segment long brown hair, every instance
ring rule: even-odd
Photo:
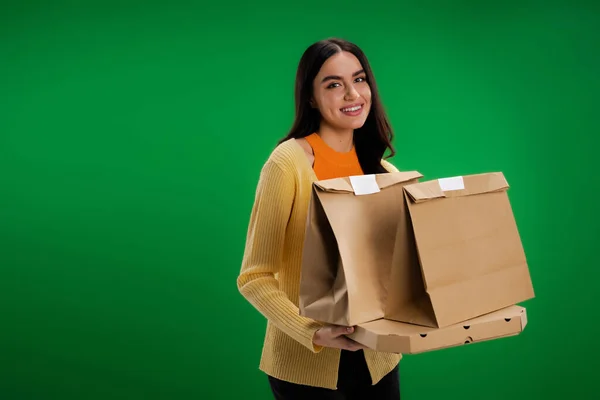
[[[380,163],[387,149],[389,153],[386,158],[392,157],[395,153],[392,143],[393,133],[381,101],[373,73],[367,58],[363,52],[357,45],[339,38],[332,38],[316,42],[307,48],[300,60],[297,71],[295,85],[295,119],[289,133],[279,143],[292,139],[302,138],[318,131],[321,118],[319,111],[309,105],[313,94],[313,82],[321,67],[328,58],[343,51],[352,53],[360,62],[365,72],[371,92],[371,110],[363,126],[354,131],[354,138],[357,155],[363,171],[367,174],[387,172]]]

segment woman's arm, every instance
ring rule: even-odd
[[[298,307],[288,299],[285,293],[279,289],[278,282],[275,277],[282,263],[285,233],[291,210],[295,192],[294,177],[286,173],[274,160],[269,160],[262,169],[251,214],[240,275],[237,280],[237,285],[240,292],[259,312],[278,328],[313,352],[318,352],[323,348],[313,343],[314,333],[324,325],[313,320],[300,316]]]

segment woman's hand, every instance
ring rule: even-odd
[[[354,327],[350,327],[333,325],[327,325],[316,331],[313,340],[315,344],[320,346],[355,351],[366,348],[364,346],[352,340],[344,335],[354,332]]]

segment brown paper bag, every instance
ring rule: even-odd
[[[408,225],[406,217],[406,199],[403,189],[404,185],[416,183],[422,175],[413,171],[334,179],[316,182],[312,191],[303,253],[299,305],[301,315],[326,323],[345,325],[354,325],[386,317],[387,311],[401,291],[410,290],[413,286],[402,276],[402,268],[392,268],[393,265],[411,259],[410,246],[406,240]],[[415,264],[413,277],[418,280],[420,273]],[[417,260],[413,249],[412,260]]]
[[[385,318],[398,321],[441,328],[505,308],[534,297],[533,287],[523,247],[507,193],[508,185],[502,173],[488,173],[432,180],[404,186],[411,225],[409,242],[414,242],[418,256],[422,287],[410,290],[411,295],[400,290],[390,302]],[[397,279],[406,282],[416,282],[416,272],[400,263],[395,263],[399,267]]]
[[[313,187],[303,257],[300,287],[300,311],[302,315],[321,321],[335,324],[352,325],[383,319],[436,328],[442,328],[508,307],[535,297],[523,248],[507,194],[508,184],[501,173],[483,174],[435,180],[418,183],[419,172],[376,175],[365,187],[349,178],[317,182]]]

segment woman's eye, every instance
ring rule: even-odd
[[[333,83],[329,85],[328,88],[333,88],[339,86],[339,83]]]
[[[355,80],[358,82],[365,82],[366,80],[366,78],[364,77],[360,77]]]

